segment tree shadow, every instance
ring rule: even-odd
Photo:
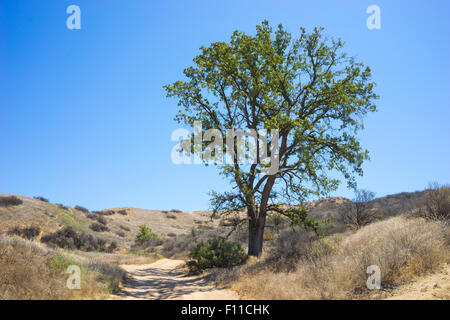
[[[122,291],[117,294],[120,297],[126,299],[152,299],[156,300],[169,299],[175,299],[188,294],[202,292],[208,292],[216,289],[211,287],[205,279],[201,277],[191,277],[177,271],[149,267],[145,269],[133,271],[131,276],[126,282]]]

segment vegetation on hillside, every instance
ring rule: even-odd
[[[98,299],[105,298],[110,294],[117,291],[125,278],[125,272],[115,265],[105,264],[100,261],[87,262],[73,255],[60,253],[41,244],[16,237],[6,237],[0,236],[0,299]],[[81,270],[81,285],[79,290],[69,290],[66,285],[68,277],[66,272],[69,265],[78,265]]]

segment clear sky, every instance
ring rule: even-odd
[[[213,167],[194,165],[175,166],[171,161],[170,154],[175,142],[170,141],[171,132],[180,126],[173,120],[177,108],[175,100],[166,98],[163,85],[183,78],[182,70],[190,65],[200,46],[216,41],[227,41],[232,32],[237,29],[251,33],[264,18],[274,25],[281,23],[294,35],[302,25],[309,30],[315,26],[323,26],[327,35],[345,40],[347,52],[371,67],[380,97],[377,104],[379,111],[365,119],[366,130],[361,134],[362,145],[370,151],[371,161],[364,165],[365,175],[358,179],[358,187],[372,189],[379,196],[406,191],[423,190],[430,181],[450,184],[450,82],[449,78],[450,64],[450,4],[449,0],[407,1],[356,0],[326,1],[297,0],[293,1],[232,1],[64,0],[0,0],[0,192],[43,197],[72,206],[78,204],[93,209],[128,206],[156,209],[208,209],[209,190],[225,191],[229,186]],[[366,26],[366,8],[373,3],[381,8],[381,30],[368,30]],[[69,30],[66,26],[66,8],[73,3],[81,8],[81,30]],[[352,197],[352,192],[344,185],[332,195]]]

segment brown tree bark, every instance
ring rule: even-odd
[[[260,256],[262,252],[263,246],[263,238],[265,223],[265,213],[264,216],[264,220],[260,212],[257,218],[249,220],[248,246],[248,256]]]

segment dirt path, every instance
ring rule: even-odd
[[[126,265],[120,266],[128,272],[130,279],[125,285],[122,291],[116,296],[111,297],[114,299],[126,299],[177,300],[185,300],[189,299],[196,300],[209,300],[213,299],[222,300],[236,300],[240,297],[233,291],[225,289],[218,289],[209,284],[202,276],[187,276],[178,268],[184,264],[184,261],[180,260],[163,259],[154,263],[145,265]]]
[[[392,292],[392,296],[387,298],[387,300],[431,300],[439,299],[450,300],[450,265],[445,265],[439,272],[428,275],[414,282],[397,288]]]

